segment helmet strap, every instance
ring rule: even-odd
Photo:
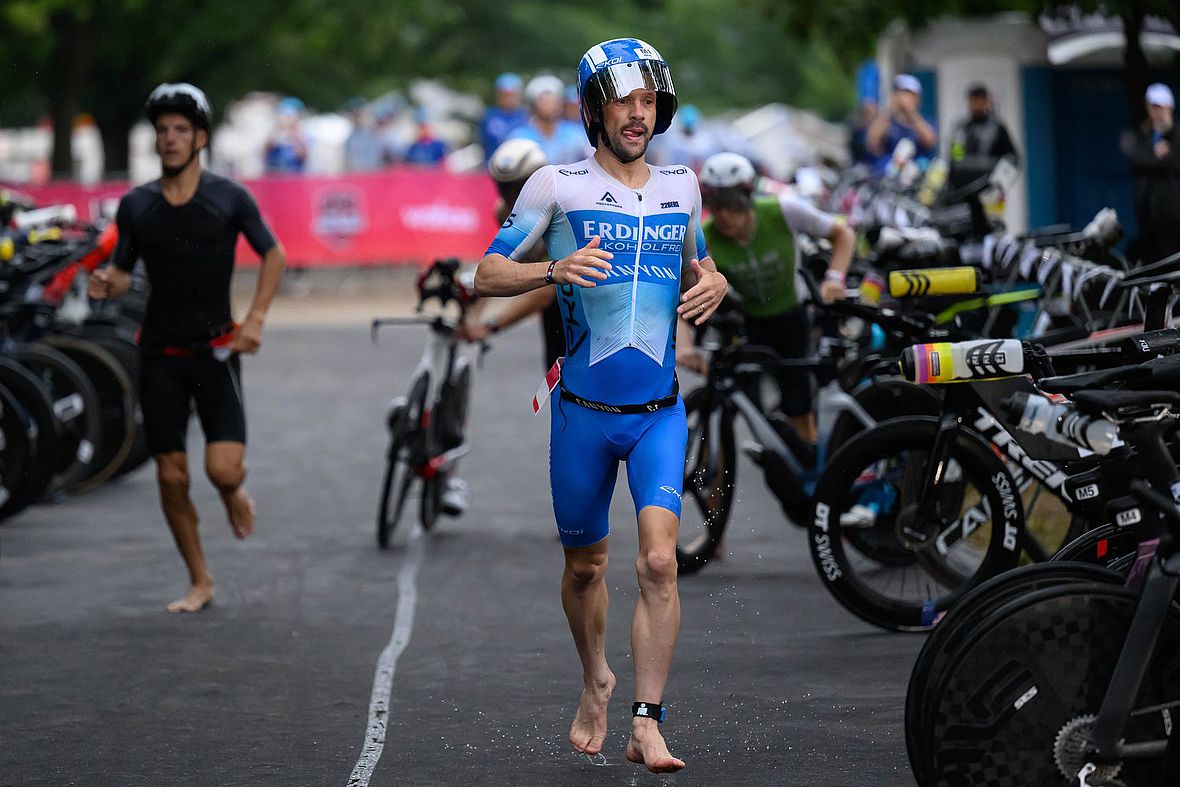
[[[191,154],[181,166],[173,168],[167,167],[161,167],[165,177],[174,178],[178,176],[193,163],[194,160],[199,156],[201,148],[197,146],[194,142]]]

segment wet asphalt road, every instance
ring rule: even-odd
[[[375,547],[374,522],[385,437],[381,412],[416,363],[425,332],[410,327],[370,345],[367,325],[269,328],[262,354],[243,363],[250,431],[249,486],[260,512],[256,535],[244,543],[233,539],[212,487],[197,471],[193,486],[206,550],[218,584],[215,605],[199,615],[171,616],[162,607],[183,590],[182,566],[157,508],[153,475],[147,468],[83,497],[32,509],[0,527],[0,785],[346,785],[363,747],[376,662],[393,629],[409,528],[399,529],[396,548],[383,553]],[[921,639],[876,631],[847,615],[821,588],[799,530],[787,524],[757,476],[745,465],[724,561],[682,580],[683,627],[667,693],[669,721],[662,730],[689,768],[674,777],[655,777],[622,759],[630,705],[629,621],[636,594],[634,514],[622,475],[613,508],[608,655],[619,678],[603,768],[572,754],[565,738],[580,690],[579,667],[556,594],[562,564],[547,492],[548,418],[533,418],[527,405],[541,373],[537,329],[529,324],[499,338],[477,380],[472,407],[472,452],[461,467],[473,493],[470,512],[459,520],[443,520],[423,543],[410,641],[396,663],[385,748],[372,774],[372,785],[911,785],[901,722],[905,684]],[[189,452],[203,444],[194,428]]]

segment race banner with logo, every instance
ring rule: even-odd
[[[492,181],[484,175],[464,175],[407,169],[399,169],[377,173],[332,177],[285,176],[243,181],[258,203],[262,215],[284,247],[290,264],[298,266],[394,263],[427,263],[439,257],[456,256],[469,261],[481,258],[499,227],[493,214],[496,192]],[[73,203],[82,219],[112,216],[118,199],[130,187],[125,183],[106,183],[89,187],[57,182],[41,187],[14,187],[41,205]],[[258,259],[243,240],[239,247],[238,262],[249,264]]]

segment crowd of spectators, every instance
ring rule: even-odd
[[[526,81],[515,73],[502,73],[493,82],[494,97],[475,127],[474,138],[484,165],[498,146],[508,139],[523,138],[537,142],[551,163],[562,164],[575,162],[593,154],[583,128],[576,86],[552,74],[539,74]],[[372,101],[357,96],[346,102],[342,113],[349,127],[343,143],[343,171],[351,173],[371,172],[399,165],[433,168],[447,166],[449,155],[464,147],[464,141],[439,134],[428,106],[407,106],[403,99],[387,97]],[[703,123],[700,111],[694,105],[683,105],[668,133],[653,139],[650,159],[657,164],[687,164],[697,171],[711,154],[733,147]],[[274,129],[263,148],[264,173],[289,174],[305,171],[309,149],[318,143],[302,129],[309,114],[300,99],[288,97],[277,100],[274,113]]]

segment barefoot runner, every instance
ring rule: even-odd
[[[234,535],[243,540],[254,530],[254,503],[244,488],[245,419],[238,354],[259,351],[264,317],[277,288],[285,262],[282,250],[261,218],[253,198],[235,182],[202,171],[198,153],[209,144],[211,108],[203,92],[190,84],[160,84],[147,99],[146,114],[154,126],[163,175],[159,180],[135,188],[121,199],[116,218],[119,240],[111,265],[93,273],[90,283],[91,298],[112,298],[127,292],[136,259],[143,257],[151,289],[141,336],[140,398],[146,439],[156,463],[162,509],[191,578],[187,594],[167,605],[168,612],[196,612],[213,599],[213,582],[201,549],[197,513],[189,495],[190,478],[186,450],[186,431],[193,403],[206,438],[205,471],[222,498]],[[243,323],[236,327],[230,314],[230,286],[239,232],[262,258],[256,294]]]
[[[708,258],[697,260],[696,228],[700,221],[700,194],[695,175],[686,167],[649,167],[644,156],[652,135],[666,131],[678,104],[667,64],[654,49],[638,39],[615,39],[591,48],[578,66],[583,124],[596,154],[578,163],[540,168],[530,179],[479,267],[476,281],[479,294],[506,297],[556,285],[568,350],[552,410],[550,477],[556,522],[566,555],[560,596],[583,668],[583,689],[569,737],[576,750],[593,756],[601,750],[607,731],[607,705],[616,681],[606,661],[604,638],[608,600],[604,574],[607,562],[608,510],[619,461],[625,461],[638,522],[639,556],[636,564],[640,594],[631,624],[636,696],[626,758],[658,773],[682,769],[685,762],[672,756],[657,726],[664,720],[663,695],[679,626],[679,605],[675,551],[687,435],[684,407],[674,378],[676,315],[700,324],[712,314],[726,292],[726,281]],[[523,262],[536,239],[544,237],[551,260]]]

